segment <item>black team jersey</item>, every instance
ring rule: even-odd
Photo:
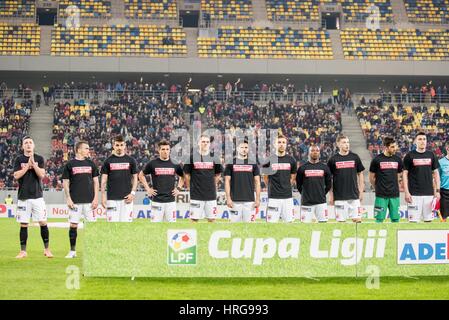
[[[43,197],[43,191],[41,179],[37,175],[34,169],[30,169],[18,180],[19,184],[18,195],[19,200],[37,199]],[[22,168],[28,164],[29,158],[23,154],[16,158],[14,165],[14,172],[22,170]],[[44,158],[38,154],[34,154],[34,161],[38,164],[39,168],[44,168]]]
[[[331,157],[328,162],[328,166],[332,174],[333,182],[333,190],[334,200],[354,200],[359,198],[359,191],[357,178],[357,174],[365,170],[365,169],[358,155],[354,153],[350,152],[346,155],[336,154]]]
[[[72,159],[66,163],[63,169],[62,179],[69,179],[69,184],[70,196],[72,200],[75,204],[90,203],[93,201],[95,193],[94,190],[93,178],[99,176],[99,172],[98,169],[92,160],[88,159],[82,160]]]
[[[375,173],[376,180],[375,183],[375,193],[377,197],[386,198],[395,198],[399,197],[400,193],[398,183],[398,174],[403,171],[403,164],[401,158],[395,155],[388,157],[382,153],[375,157],[372,161],[370,165],[370,172]]]
[[[254,202],[255,200],[254,194],[255,190],[254,179],[255,176],[260,176],[260,172],[257,164],[248,164],[248,159],[240,159],[238,160],[234,159],[233,164],[227,164],[223,175],[232,177],[230,182],[231,192],[231,197],[232,201],[241,202]]]
[[[301,194],[301,205],[308,206],[326,203],[326,195],[331,188],[331,173],[329,168],[325,163],[314,163],[308,162],[299,167],[296,178],[296,181],[298,190]]]
[[[182,167],[178,164],[174,164],[170,159],[166,160],[162,160],[159,158],[149,161],[142,172],[146,175],[151,175],[152,183],[152,187],[157,190],[157,195],[151,198],[153,201],[162,203],[175,202],[175,197],[171,194],[175,187],[176,175],[183,177],[183,172]]]
[[[439,162],[435,154],[430,151],[426,151],[420,154],[417,150],[409,152],[403,159],[404,169],[408,171],[408,184],[409,190],[411,195],[418,196],[431,196],[434,194],[433,181],[433,171],[439,168]]]
[[[269,177],[268,188],[268,198],[277,199],[285,199],[292,198],[291,174],[295,174],[297,170],[297,164],[295,159],[289,155],[285,155],[278,158],[278,163],[273,163],[269,162],[269,163],[263,165],[264,168],[271,168],[271,170],[276,171],[276,173],[268,176]]]
[[[130,194],[132,190],[132,181],[133,175],[138,173],[136,160],[130,156],[126,155],[119,157],[115,155],[112,155],[106,159],[101,169],[101,173],[108,175],[107,186],[107,200],[123,200],[126,196]]]
[[[190,175],[190,198],[194,200],[207,201],[217,200],[217,193],[215,179],[215,174],[220,174],[223,170],[222,165],[211,157],[209,156],[203,156],[199,154],[190,158],[190,163],[184,165],[184,172]]]

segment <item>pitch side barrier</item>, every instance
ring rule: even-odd
[[[109,223],[103,221],[86,224],[84,233],[83,273],[88,277],[356,277],[381,276],[449,276],[449,225],[441,223],[419,224],[364,223],[360,224],[347,223],[307,224],[298,223],[278,224],[257,223],[249,224],[238,223],[234,224],[220,222],[195,224],[187,222],[169,223]]]

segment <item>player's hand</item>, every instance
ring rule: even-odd
[[[96,209],[98,206],[98,200],[96,199],[94,199],[91,204],[91,208],[94,209]]]
[[[231,199],[227,199],[226,203],[229,208],[233,208],[233,201]]]
[[[75,208],[74,201],[73,203],[72,199],[67,199],[67,205],[70,209],[74,209]]]
[[[124,197],[125,201],[125,203],[130,204],[128,203],[132,203],[134,199],[134,195],[132,195],[131,193],[129,194],[128,195]]]
[[[363,201],[364,197],[364,193],[362,192],[360,192],[359,199],[361,204]]]
[[[179,193],[179,190],[176,188],[175,187],[172,191],[172,195],[176,197]]]
[[[410,204],[414,203],[413,202],[413,200],[411,194],[408,192],[406,192],[405,195],[405,201]]]
[[[102,205],[104,209],[107,209],[107,200],[103,197],[102,201],[101,202]]]
[[[148,195],[151,197],[156,196],[157,194],[157,190],[152,188],[150,188],[146,190]]]
[[[254,203],[254,208],[259,208],[260,204],[260,199],[256,199]]]
[[[434,195],[434,197],[438,200],[440,200],[441,197],[440,192],[436,192]]]

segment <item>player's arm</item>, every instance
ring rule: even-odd
[[[13,175],[14,177],[14,179],[18,180],[22,178],[27,172],[30,168],[29,164],[28,164],[19,170],[15,171]]]
[[[402,175],[402,180],[405,197],[405,201],[408,203],[412,203],[412,197],[409,190],[408,183],[408,170],[403,170]],[[398,174],[398,181],[400,181],[400,174]]]
[[[92,202],[92,209],[96,209],[98,207],[99,189],[99,180],[98,176],[94,177],[93,176],[94,192],[94,198]]]
[[[136,189],[137,191],[138,181],[138,174],[136,173],[134,174],[132,174],[132,184],[131,193],[126,196],[125,197],[125,203],[132,203],[135,197]]]
[[[364,176],[363,171],[357,173],[358,184],[359,194],[359,200],[362,201],[363,201],[364,192],[365,186]]]
[[[269,182],[269,176],[267,175],[263,175],[263,180],[266,188],[268,188]]]
[[[256,195],[255,200],[254,207],[257,208],[260,206],[260,202],[261,188],[261,182],[260,177],[259,175],[254,177],[255,191]]]
[[[434,189],[434,196],[438,199],[440,199],[440,176],[438,168],[433,171]]]
[[[143,171],[140,171],[138,175],[138,179],[143,186],[149,196],[155,196],[157,193],[157,191],[150,187],[147,180],[145,175]]]
[[[71,209],[75,208],[74,207],[74,203],[71,198],[70,193],[70,187],[69,189],[70,184],[70,180],[68,179],[63,179],[63,186],[66,199],[67,206]]]
[[[39,179],[43,179],[45,175],[44,163],[43,160],[40,162],[39,161],[37,162],[34,161],[34,156],[32,156],[30,157],[31,165]]]
[[[222,174],[219,173],[215,174],[215,184],[218,188],[218,186],[221,180],[221,175]]]
[[[189,191],[190,189],[190,179],[191,177],[189,173],[184,173],[184,178],[186,189],[187,190]]]
[[[101,179],[101,188],[102,202],[102,206],[105,208],[107,208],[107,204],[106,206],[107,200],[106,188],[107,184],[108,176],[107,174],[102,174]]]
[[[373,189],[375,189],[376,177],[374,172],[370,172],[369,175],[369,181]]]
[[[225,175],[225,187],[226,201],[227,205],[229,208],[233,208],[233,203],[231,197],[231,176],[227,175]]]

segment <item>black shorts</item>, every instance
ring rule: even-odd
[[[440,212],[443,218],[445,218],[449,217],[449,190],[447,189],[441,189],[440,192],[441,197],[440,202]]]

